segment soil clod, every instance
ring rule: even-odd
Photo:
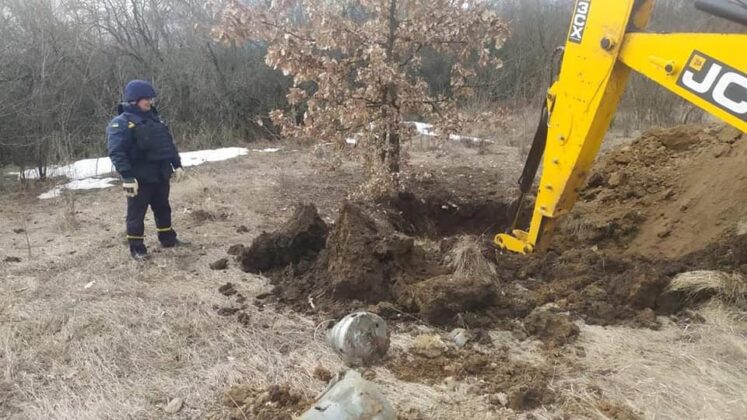
[[[227,251],[227,254],[235,256],[237,256],[241,255],[245,248],[244,245],[240,244],[237,244],[230,246]]]
[[[219,292],[225,296],[230,296],[234,295],[238,292],[237,291],[234,286],[233,283],[229,282],[219,287]]]
[[[212,270],[224,270],[228,268],[228,259],[226,258],[221,258],[209,264],[209,268]]]
[[[328,383],[333,377],[332,373],[326,368],[320,365],[319,365],[317,366],[316,366],[313,372],[313,376],[317,379],[325,383]]]
[[[313,259],[325,245],[328,230],[326,225],[319,215],[315,206],[311,204],[302,204],[297,207],[292,217],[277,230],[271,233],[264,232],[254,240],[250,247],[240,254],[240,260],[242,268],[246,272],[258,273],[286,266],[292,263],[296,264],[305,259]]]
[[[568,315],[557,311],[556,307],[548,305],[536,309],[525,318],[525,328],[529,334],[536,336],[546,343],[553,345],[563,345],[571,342],[575,340],[579,333],[579,328],[573,323]]]

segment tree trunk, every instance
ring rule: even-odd
[[[387,154],[386,169],[392,174],[397,174],[400,170],[400,141],[398,127],[390,127],[388,134],[388,143],[386,148]]]

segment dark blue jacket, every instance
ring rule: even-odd
[[[154,107],[150,112],[144,113],[135,106],[127,104],[121,104],[117,110],[121,113],[111,121],[107,128],[108,153],[115,168],[122,178],[135,178],[141,183],[156,183],[168,181],[174,169],[181,167],[179,154],[168,127],[160,118]]]

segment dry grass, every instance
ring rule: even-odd
[[[732,274],[715,271],[706,271],[704,270],[682,273],[676,276],[667,287],[667,291],[682,292],[686,294],[691,301],[701,300],[703,298],[712,296],[724,303],[736,306],[740,308],[747,308],[747,280],[741,275],[737,273]]]
[[[242,294],[253,295],[266,290],[263,280],[254,276],[243,282],[237,273],[212,274],[206,271],[194,276],[179,269],[189,255],[159,255],[160,261],[145,269],[127,261],[120,251],[94,257],[90,254],[75,261],[80,270],[66,267],[62,275],[53,276],[43,283],[29,284],[27,279],[18,279],[14,289],[28,288],[23,294],[35,294],[35,299],[22,303],[9,303],[14,320],[0,326],[0,347],[3,353],[5,381],[15,384],[16,397],[23,401],[21,418],[95,419],[128,417],[161,418],[158,407],[176,396],[188,401],[183,415],[192,416],[215,403],[221,390],[232,383],[250,383],[264,386],[276,383],[288,383],[312,396],[324,386],[312,377],[313,368],[320,361],[331,367],[336,365],[336,359],[323,342],[314,340],[315,322],[295,316],[261,311],[250,305],[246,311],[253,323],[247,328],[234,319],[219,317],[213,307],[233,306],[232,302],[218,294],[215,289],[224,280],[233,280]]]
[[[485,280],[489,281],[496,278],[497,274],[495,266],[483,254],[481,241],[479,237],[468,235],[464,235],[459,237],[457,241],[449,252],[447,257],[449,266],[454,270],[454,277]]]
[[[61,228],[66,231],[73,230],[77,228],[79,224],[76,217],[76,191],[68,189],[63,189],[62,193],[64,204],[64,209],[65,209],[61,223]]]
[[[703,324],[689,325],[684,328],[669,322],[660,330],[582,325],[579,344],[585,351],[585,357],[579,359],[583,373],[576,372],[555,382],[554,387],[565,397],[564,410],[595,413],[597,418],[616,418],[609,412],[603,410],[599,400],[615,401],[619,406],[625,406],[649,419],[742,419],[747,411],[747,346],[744,339],[747,329],[745,319],[727,306],[715,303],[702,308],[700,312],[706,320]]]
[[[23,256],[29,243],[33,245],[33,258],[24,258],[22,263],[0,264],[0,419],[165,419],[162,407],[174,397],[185,399],[185,407],[169,419],[204,418],[209,412],[225,410],[218,406],[222,393],[234,383],[260,387],[286,383],[312,397],[325,387],[312,373],[319,364],[333,372],[343,368],[317,327],[322,320],[252,304],[252,297],[269,289],[265,280],[230,267],[227,271],[210,271],[208,264],[224,256],[228,245],[246,243],[263,230],[274,228],[285,215],[281,210],[300,200],[319,202],[323,217],[337,213],[334,207],[345,197],[345,188],[329,188],[349,180],[351,172],[332,175],[315,170],[302,155],[278,154],[257,155],[189,170],[195,176],[173,187],[174,224],[183,239],[193,242],[192,248],[157,251],[151,216],[146,224],[154,260],[142,265],[131,262],[122,243],[123,199],[118,188],[76,195],[77,229],[62,233],[58,225],[66,210],[63,199],[30,202],[28,207],[0,202],[0,231],[11,232],[21,220],[28,220],[25,233],[0,235],[0,250]],[[605,397],[636,408],[650,418],[739,418],[747,409],[745,321],[715,306],[701,309],[708,322],[684,328],[671,324],[658,331],[610,327],[582,326],[580,344],[587,353],[571,367],[560,365],[554,385],[565,398],[560,406],[530,413],[538,418],[548,418],[558,409],[588,417],[604,418],[595,389],[601,389]],[[499,419],[524,418],[528,415],[494,407],[473,378],[453,384],[424,385],[402,382],[380,366],[375,380],[402,415],[413,408],[429,419]],[[483,257],[477,237],[461,238],[452,255],[454,270],[473,276],[492,276],[496,267]],[[510,358],[547,363],[542,346],[515,339],[510,332],[495,333],[495,349],[508,345]],[[215,309],[237,306],[236,298],[219,295],[217,288],[230,280],[247,299],[248,325],[243,325],[234,317],[221,317]],[[392,356],[405,352],[413,334],[424,327],[407,324],[408,331],[394,330]],[[227,216],[196,225],[187,210],[200,208]],[[488,164],[473,153],[460,155],[460,162],[428,161],[434,166]],[[289,168],[300,182],[279,181],[277,167]],[[236,234],[237,225],[248,226],[249,235]],[[278,183],[294,190],[278,192]]]
[[[313,398],[325,385],[312,377],[313,369],[320,363],[335,371],[341,364],[321,338],[314,338],[317,322],[308,318],[249,305],[244,309],[252,323],[243,326],[233,317],[219,317],[216,308],[238,305],[235,300],[218,294],[217,288],[229,280],[247,298],[268,290],[265,280],[236,270],[212,271],[207,264],[224,255],[230,239],[237,240],[234,225],[245,224],[256,233],[263,221],[259,211],[277,212],[278,203],[274,198],[275,185],[271,177],[251,172],[248,163],[232,162],[218,170],[208,167],[191,170],[197,175],[173,187],[174,224],[183,238],[194,243],[191,248],[159,251],[156,246],[151,215],[146,222],[153,260],[143,265],[131,262],[122,241],[123,200],[118,190],[103,190],[75,197],[79,229],[60,232],[59,223],[69,211],[65,198],[35,203],[27,208],[2,206],[2,231],[12,231],[10,221],[29,217],[27,232],[34,247],[34,260],[24,258],[22,263],[12,265],[0,263],[0,379],[0,417],[16,419],[42,418],[59,419],[165,418],[161,407],[174,397],[186,399],[185,408],[172,418],[199,418],[216,406],[223,391],[236,382],[260,386],[287,383]],[[227,214],[228,219],[195,225],[188,210],[196,207]],[[0,241],[0,248],[17,254],[25,249],[25,233],[6,235]]]

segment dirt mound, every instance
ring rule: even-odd
[[[408,312],[432,324],[480,328],[501,326],[539,337],[549,344],[560,345],[573,340],[575,329],[568,318],[532,311],[552,302],[560,311],[583,318],[587,323],[607,325],[622,322],[656,329],[656,314],[668,314],[681,309],[684,302],[668,300],[661,295],[675,274],[695,269],[747,270],[747,240],[741,237],[713,238],[711,246],[703,247],[707,240],[700,237],[701,232],[684,229],[650,238],[643,248],[636,247],[657,225],[655,214],[701,208],[698,202],[682,208],[678,201],[692,192],[683,193],[682,174],[690,163],[703,170],[711,159],[721,159],[729,165],[736,164],[731,158],[747,153],[747,146],[733,142],[739,136],[724,128],[683,126],[649,131],[629,147],[606,154],[585,191],[581,209],[565,222],[549,252],[527,256],[501,254],[496,261],[492,247],[469,251],[470,265],[488,267],[464,275],[451,262],[453,251],[461,246],[454,233],[483,233],[485,242],[508,225],[509,207],[509,190],[484,192],[492,175],[467,171],[464,178],[450,172],[444,179],[414,174],[405,181],[408,191],[378,202],[345,202],[330,234],[312,206],[301,207],[287,223],[273,234],[263,234],[242,254],[244,269],[262,267],[275,286],[272,295],[276,301],[302,311],[320,311],[333,316],[342,316],[353,310],[369,307],[383,308],[382,316],[400,320]],[[656,258],[654,247],[675,245],[667,240],[688,237],[691,243],[676,242],[679,251],[695,247],[695,251],[677,258]],[[713,153],[715,146],[729,144],[729,152]],[[693,222],[707,223],[708,217],[693,215]],[[619,251],[623,247],[639,250],[638,255]],[[713,176],[724,178],[717,170]]]
[[[343,204],[330,234],[312,206],[300,206],[296,213],[275,232],[262,234],[247,248],[242,251],[240,259],[244,271],[263,272],[275,286],[273,293],[278,301],[300,310],[322,310],[337,315],[372,304],[391,301],[401,310],[421,313],[427,320],[441,324],[452,322],[459,313],[479,309],[489,305],[496,294],[492,279],[463,276],[456,280],[448,280],[454,271],[445,260],[445,255],[457,241],[451,235],[458,232],[484,233],[489,237],[506,227],[510,203],[505,199],[498,199],[498,191],[482,197],[479,193],[497,182],[489,174],[469,169],[475,174],[465,177],[450,174],[448,182],[441,184],[428,177],[420,181],[408,177],[404,183],[419,193],[407,191],[376,202],[350,201]]]
[[[370,303],[390,298],[390,272],[396,260],[405,258],[413,249],[414,243],[412,238],[396,234],[386,221],[366,212],[362,206],[347,203],[343,206],[328,244],[324,261],[322,263],[326,275],[331,296],[336,299],[362,299]]]
[[[338,317],[368,304],[393,303],[400,311],[413,313],[433,325],[452,325],[465,322],[472,328],[502,325],[505,319],[523,319],[539,306],[554,302],[560,310],[577,313],[590,323],[607,324],[636,319],[642,310],[658,311],[657,299],[673,275],[686,269],[683,264],[653,262],[644,258],[623,256],[585,248],[527,256],[503,255],[498,258],[497,270],[487,259],[494,255],[482,255],[479,250],[470,252],[471,265],[478,256],[490,269],[483,269],[483,275],[473,272],[461,273],[448,263],[451,250],[458,247],[459,241],[448,238],[439,241],[406,235],[397,229],[403,219],[402,213],[384,204],[358,203],[349,202],[343,206],[326,245],[312,264],[293,264],[267,273],[275,285],[273,293],[279,301],[302,311],[321,310]],[[564,324],[568,329],[549,332],[540,327],[527,333],[538,335],[549,342],[564,343],[572,339],[572,326]],[[552,324],[557,320],[544,317],[528,324],[538,326],[540,321]]]
[[[324,248],[328,231],[325,222],[319,217],[316,207],[311,204],[299,204],[291,218],[277,230],[271,233],[264,232],[254,240],[250,248],[240,250],[239,259],[243,270],[247,272],[258,273],[292,264],[298,264],[302,261],[312,260],[320,250]]]
[[[446,325],[452,322],[459,313],[478,311],[484,309],[493,303],[498,292],[496,285],[493,281],[485,281],[484,279],[449,275],[442,275],[419,282],[411,286],[408,291],[414,305],[417,309],[420,316],[431,323],[438,325]]]
[[[747,155],[747,137],[732,127],[684,125],[665,129],[657,128],[649,130],[629,145],[603,155],[595,166],[579,202],[573,213],[564,222],[555,245],[563,248],[576,247],[581,244],[627,250],[632,253],[660,258],[677,258],[747,227],[747,207],[743,205],[747,198],[747,168],[744,164]]]
[[[276,286],[274,292],[282,301],[290,303],[299,308],[309,309],[310,303],[327,310],[342,313],[364,303],[374,304],[383,301],[394,299],[415,282],[441,274],[440,253],[415,244],[415,239],[398,231],[395,225],[401,222],[401,216],[391,208],[364,203],[349,202],[344,204],[324,249],[314,263],[308,267],[290,266],[269,275]]]

